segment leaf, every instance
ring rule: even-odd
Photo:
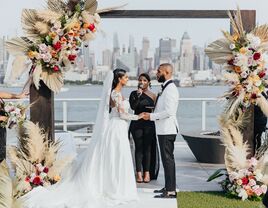
[[[18,38],[12,38],[11,40],[7,40],[5,43],[6,48],[8,52],[12,55],[16,56],[19,55],[23,55],[27,54],[27,53],[29,49],[33,43],[28,38],[24,37],[20,37]]]
[[[8,168],[6,161],[4,160],[0,165],[0,202],[0,208],[11,208],[13,204],[13,192],[12,181],[9,175]]]
[[[218,64],[225,64],[228,60],[232,58],[232,52],[230,48],[229,49],[230,43],[230,41],[224,38],[223,38],[215,41],[208,45],[208,46],[205,50],[206,55],[213,61]]]
[[[63,77],[61,72],[56,72],[50,73],[46,71],[43,71],[41,75],[41,78],[45,84],[46,84],[48,88],[52,90],[52,91],[56,93],[60,92],[60,90],[62,87],[64,83],[63,82]]]
[[[33,72],[33,82],[37,90],[38,88],[39,90],[40,85],[40,81],[42,72],[42,68],[41,64],[37,64]]]
[[[23,55],[17,55],[13,61],[12,66],[11,74],[10,76],[10,80],[11,82],[14,81],[20,77],[23,73],[27,71],[30,65],[30,62],[27,60],[29,60],[27,56]]]
[[[207,182],[209,182],[213,180],[222,176],[223,175],[225,175],[225,173],[220,173],[223,171],[227,172],[226,168],[222,168],[217,170],[207,179]]]

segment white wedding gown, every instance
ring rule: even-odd
[[[104,85],[104,91],[98,113],[99,114],[94,129],[92,141],[82,155],[76,159],[64,173],[61,182],[48,188],[40,187],[34,189],[22,198],[25,208],[102,208],[138,200],[137,188],[136,187],[133,164],[128,136],[128,124],[127,120],[135,120],[139,119],[136,115],[128,114],[129,102],[123,99],[121,94],[113,90],[111,94],[111,87],[112,75],[108,75],[106,79],[106,88]],[[109,116],[109,108],[110,96],[115,105],[112,109]]]

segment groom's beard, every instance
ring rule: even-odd
[[[164,75],[161,75],[158,79],[158,82],[163,83],[167,80],[165,78]]]

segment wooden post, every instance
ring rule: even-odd
[[[49,137],[50,140],[54,141],[54,93],[45,85],[43,81],[40,81],[40,87],[38,91],[33,84],[30,87],[30,103],[33,103],[33,105],[30,109],[30,120],[35,123],[39,123],[40,127],[44,128]]]

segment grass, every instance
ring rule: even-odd
[[[248,201],[249,200],[244,201],[236,199],[231,199],[226,197],[223,192],[178,192],[178,196],[177,198],[178,204],[178,208],[265,208],[262,204],[262,202]]]

